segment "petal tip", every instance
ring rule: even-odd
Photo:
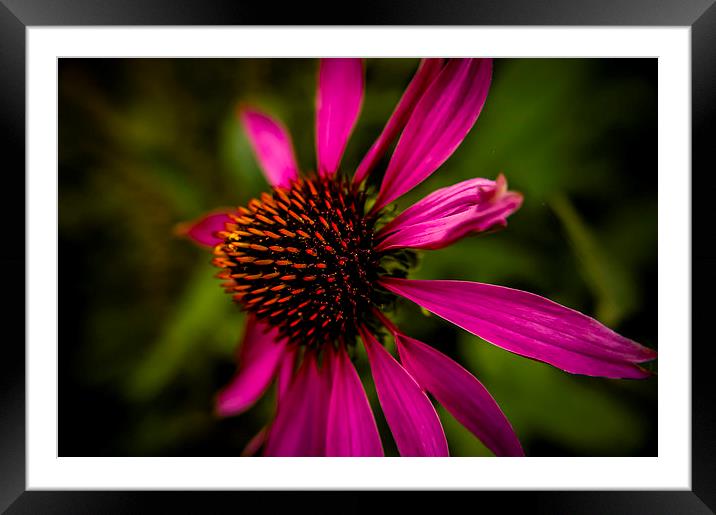
[[[231,400],[226,391],[221,391],[216,396],[213,411],[213,415],[217,418],[225,418],[238,415],[244,412],[248,408],[238,408],[231,405]]]
[[[217,236],[218,232],[225,229],[225,223],[230,222],[229,213],[233,210],[227,209],[222,210],[216,210],[200,217],[192,221],[182,222],[175,225],[172,232],[175,236],[188,238],[196,244],[203,247],[212,247],[223,240]]]

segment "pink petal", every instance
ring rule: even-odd
[[[421,387],[428,391],[463,425],[485,444],[496,456],[524,456],[523,450],[509,422],[491,395],[475,377],[454,361],[426,344],[401,334],[394,333],[403,365],[415,379]]]
[[[473,233],[477,233],[506,225],[506,218],[520,207],[522,200],[521,194],[507,191],[506,181],[501,174],[495,182],[484,179],[471,179],[452,186],[437,190],[408,208],[386,225],[379,232],[379,237],[383,238],[376,247],[383,251],[402,248],[427,249],[438,249],[447,246],[461,238]]]
[[[278,370],[276,375],[277,397],[277,404],[279,404],[285,396],[293,379],[297,350],[295,346],[291,346],[286,348],[286,349],[278,366]]]
[[[594,319],[537,295],[504,287],[472,282],[439,280],[409,280],[383,277],[379,282],[391,292],[405,297],[437,315],[490,342],[511,352],[545,362],[571,373],[618,378],[646,378],[650,374],[635,364],[655,359],[656,352],[615,333]]]
[[[368,175],[406,124],[415,106],[434,79],[440,72],[444,64],[445,59],[422,59],[416,73],[405,91],[382,132],[365,156],[358,167],[353,179],[354,183],[361,183]]]
[[[267,115],[255,110],[243,109],[239,115],[258,162],[268,181],[272,186],[289,187],[292,181],[298,178],[298,168],[290,135],[282,124]]]
[[[379,400],[401,456],[448,456],[448,448],[443,429],[437,414],[432,404],[415,380],[406,371],[374,337],[363,328],[361,334],[368,356]]]
[[[444,67],[417,104],[399,140],[386,172],[373,210],[379,210],[420,183],[444,163],[457,148],[474,124],[485,102],[492,74],[492,59],[453,59]]]
[[[276,402],[277,407],[283,400],[293,377],[297,349],[293,346],[286,346],[285,350],[279,361],[276,374],[276,383],[277,387]],[[252,456],[256,454],[264,444],[269,430],[269,426],[264,426],[247,444],[240,456]]]
[[[256,322],[254,318],[250,317],[247,322],[246,330],[240,355],[238,371],[230,383],[218,394],[216,408],[218,414],[222,416],[236,415],[246,410],[260,398],[274,377],[278,364],[285,352],[285,340],[277,341],[278,336],[276,330],[267,331],[266,325]]]
[[[333,359],[333,385],[328,415],[326,454],[330,456],[384,456],[380,438],[374,417],[360,379],[344,347],[342,345]]]
[[[246,445],[242,451],[240,456],[245,457],[254,456],[260,449],[264,443],[266,436],[267,431],[267,427],[263,427]]]
[[[276,418],[269,432],[263,453],[268,456],[325,456],[325,450],[327,414],[330,395],[327,367],[319,371],[314,351],[305,354],[302,364],[278,408]]]
[[[223,238],[218,237],[217,233],[225,230],[225,223],[233,223],[226,212],[216,212],[205,215],[195,221],[181,224],[177,227],[177,233],[188,237],[195,242],[203,246],[212,247],[223,241]]]
[[[363,65],[361,59],[321,59],[319,70],[319,80],[316,104],[316,140],[318,171],[320,175],[332,175],[338,170],[347,142],[358,118],[363,98],[364,86]]]

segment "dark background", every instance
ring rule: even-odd
[[[234,115],[237,102],[251,102],[279,117],[290,127],[302,169],[313,165],[313,108],[316,62],[307,60],[61,60],[59,66],[60,210],[59,451],[62,456],[123,455],[235,455],[270,416],[270,398],[245,415],[221,421],[212,417],[213,395],[233,374],[233,354],[244,320],[220,288],[206,252],[173,235],[176,224],[216,207],[244,203],[265,185]],[[656,60],[497,60],[492,88],[480,119],[461,147],[441,169],[400,203],[402,207],[432,190],[474,176],[493,178],[502,171],[514,189],[525,193],[525,204],[502,233],[465,240],[450,248],[425,254],[414,277],[479,280],[532,291],[595,316],[621,333],[656,348],[657,225],[656,126]],[[621,381],[573,376],[493,347],[405,303],[398,315],[407,333],[441,349],[473,371],[501,404],[529,455],[656,455],[656,377],[647,381]],[[377,136],[417,65],[417,60],[368,60],[364,110],[342,164],[350,171]],[[488,451],[441,410],[452,455],[483,455]],[[371,380],[363,373],[369,396],[374,396]],[[385,428],[376,402],[372,402],[380,425]],[[386,449],[393,449],[388,432],[384,432]]]

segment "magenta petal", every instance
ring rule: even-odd
[[[218,414],[222,416],[236,415],[246,410],[260,398],[274,377],[279,362],[285,352],[285,340],[277,341],[278,335],[275,329],[268,331],[265,325],[257,322],[251,316],[247,322],[246,330],[240,354],[238,371],[230,383],[218,394],[216,408]]]
[[[290,136],[287,130],[279,122],[260,112],[244,108],[240,113],[240,117],[258,162],[268,181],[272,186],[289,187],[292,180],[298,179],[298,169]]]
[[[276,396],[276,406],[280,405],[291,383],[293,376],[297,351],[294,346],[286,346],[283,354],[280,359],[277,367],[276,378],[277,391]],[[248,442],[240,456],[254,456],[264,444],[269,428],[265,426]]]
[[[413,378],[367,330],[362,329],[361,334],[368,356],[379,400],[401,456],[448,456],[448,448],[443,429],[437,414],[431,402]]]
[[[276,417],[268,435],[264,452],[268,456],[325,456],[326,425],[330,393],[327,366],[319,371],[314,352],[308,352],[305,356],[302,364],[278,408]]]
[[[367,177],[378,161],[384,154],[390,145],[405,126],[415,106],[434,79],[438,75],[444,64],[445,59],[422,59],[415,75],[408,86],[380,135],[364,157],[357,169],[353,179],[354,183],[360,183]]]
[[[225,224],[232,222],[226,212],[217,212],[205,215],[195,221],[181,224],[177,227],[177,232],[188,237],[195,242],[203,246],[212,247],[223,241],[223,239],[217,236],[217,233],[225,230]]]
[[[276,376],[277,404],[281,403],[287,392],[293,379],[297,349],[293,346],[289,346],[285,351],[278,366],[278,370]]]
[[[364,87],[363,65],[361,59],[321,59],[319,71],[319,79],[316,103],[316,141],[318,172],[322,175],[332,175],[338,170],[347,142],[358,118],[363,99]]]
[[[470,234],[482,232],[498,227],[505,227],[507,217],[519,208],[522,202],[521,194],[508,191],[505,179],[501,174],[495,182],[485,179],[471,179],[452,186],[437,190],[408,208],[381,229],[378,236],[382,238],[376,248],[382,251],[404,248],[423,249],[437,249],[442,248]]]
[[[410,280],[383,277],[379,282],[391,292],[405,297],[437,315],[490,342],[511,352],[545,362],[571,373],[616,378],[646,378],[650,374],[635,364],[655,359],[656,352],[616,333],[590,317],[534,294],[499,286],[463,281],[433,280]]]
[[[382,445],[374,417],[360,379],[345,349],[341,347],[333,359],[333,383],[328,415],[326,450],[327,456],[384,456]]]
[[[264,443],[266,436],[267,431],[267,427],[263,427],[245,446],[241,453],[241,457],[247,457],[254,456],[260,449]]]
[[[417,104],[399,140],[386,172],[373,210],[379,210],[419,184],[445,162],[456,149],[473,126],[485,102],[492,75],[492,59],[453,59],[444,67]]]
[[[509,422],[491,395],[475,377],[457,363],[433,348],[419,341],[398,333],[395,336],[402,363],[419,385],[432,394],[457,420],[474,434],[497,456],[524,456],[523,450]]]

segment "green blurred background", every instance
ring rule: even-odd
[[[214,395],[233,375],[235,350],[245,319],[222,290],[206,251],[174,235],[175,225],[217,207],[241,205],[266,187],[234,112],[239,101],[254,104],[283,120],[291,131],[301,167],[310,170],[314,163],[313,129],[316,61],[297,59],[61,59],[59,63],[59,453],[63,456],[105,456],[238,455],[249,439],[270,419],[273,405],[270,394],[246,414],[221,421],[212,414]],[[621,333],[651,347],[657,346],[657,96],[655,59],[508,59],[495,61],[493,83],[484,109],[473,131],[441,169],[398,203],[402,207],[436,189],[475,176],[494,178],[504,172],[512,189],[524,193],[524,204],[500,233],[466,239],[447,249],[424,253],[413,277],[476,280],[532,291],[594,316]],[[657,377],[642,382],[573,376],[543,364],[509,354],[405,302],[396,314],[408,334],[447,352],[475,374],[491,392],[510,419],[529,456],[653,456],[657,454]],[[369,59],[366,66],[366,95],[362,114],[346,152],[342,167],[350,172],[380,132],[416,67],[418,59]],[[452,456],[489,455],[489,451],[440,408]],[[374,408],[388,454],[396,452],[380,410],[364,358],[357,363]]]

